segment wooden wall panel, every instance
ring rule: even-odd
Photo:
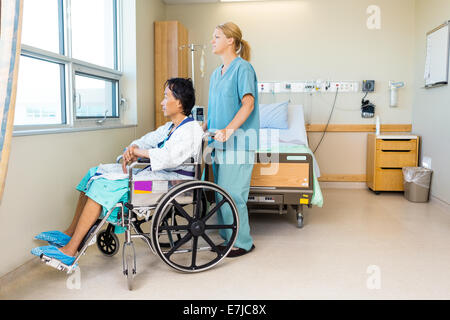
[[[188,31],[179,21],[155,21],[154,36],[155,64],[155,126],[156,128],[167,122],[167,118],[164,117],[160,104],[164,96],[164,84],[169,78],[176,77],[188,77],[188,49],[179,50],[181,46],[188,44]]]

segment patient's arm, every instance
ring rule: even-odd
[[[148,153],[148,151],[149,150],[136,148],[132,150],[134,150],[134,156],[137,158],[149,158]]]
[[[138,158],[149,158],[148,154],[148,150],[137,148],[139,147],[135,145],[131,145],[133,146],[128,147],[126,151],[124,152],[123,157],[122,168],[124,173],[127,173],[126,165],[133,162],[137,161]]]

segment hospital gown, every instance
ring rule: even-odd
[[[148,150],[148,155],[150,159],[150,164],[143,170],[134,168],[135,178],[139,180],[185,180],[194,178],[187,172],[193,172],[193,166],[183,166],[181,165],[192,157],[197,158],[201,149],[204,133],[200,125],[195,121],[186,122],[177,127],[169,137],[169,133],[173,123],[169,122],[155,130],[132,142],[130,145],[135,145],[142,149]],[[77,190],[83,192],[90,198],[102,206],[101,218],[119,202],[128,202],[128,174],[124,174],[122,170],[122,165],[118,164],[102,164],[97,167],[91,168],[78,185]],[[119,207],[113,211],[107,221],[114,224],[118,222],[117,216],[119,212]],[[116,233],[123,232],[123,229],[116,227]]]

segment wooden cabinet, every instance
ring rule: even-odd
[[[180,47],[188,44],[188,31],[179,21],[155,21],[154,26],[154,53],[155,77],[154,81],[155,85],[155,128],[165,124],[168,120],[164,115],[160,104],[164,97],[164,84],[169,78],[178,77],[188,78],[188,48],[180,50]]]
[[[369,134],[367,142],[367,165],[366,163],[367,186],[374,191],[403,191],[403,178],[402,167],[414,167],[418,165],[419,137],[410,135],[381,135]]]

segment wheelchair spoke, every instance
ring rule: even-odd
[[[166,232],[167,230],[167,235],[169,240],[170,246],[173,246],[173,240],[171,232],[170,233],[167,229]],[[167,219],[165,219],[162,226],[165,227],[169,227],[169,225],[167,221]]]
[[[221,254],[220,250],[217,247],[214,243],[209,237],[209,236],[206,235],[206,233],[204,233],[201,235],[204,240],[210,245],[211,249],[215,251],[217,254]]]
[[[190,222],[194,221],[193,220],[193,219],[184,209],[174,198],[172,201],[172,202],[174,206],[175,206],[178,211],[179,214],[183,217]]]
[[[226,229],[232,229],[236,227],[233,225],[205,225],[205,229],[209,230]]]
[[[192,255],[192,259],[191,268],[195,268],[196,266],[197,249],[198,243],[198,237],[196,236],[193,237]]]
[[[195,200],[196,202],[194,211],[194,215],[195,219],[199,219],[201,215],[201,209],[202,209],[201,205],[202,189],[198,188],[195,191]]]
[[[170,226],[166,225],[168,226],[161,226],[160,225],[159,230],[164,231],[180,231],[189,230],[189,226],[187,225],[182,225],[184,226],[176,225]]]
[[[206,222],[224,203],[228,201],[224,198],[207,214],[205,218],[202,219],[203,222]]]
[[[165,253],[165,257],[166,256],[168,260],[169,259],[171,255],[183,245],[189,241],[192,237],[192,235],[193,234],[189,233],[184,237],[173,247],[171,249],[169,252]]]

